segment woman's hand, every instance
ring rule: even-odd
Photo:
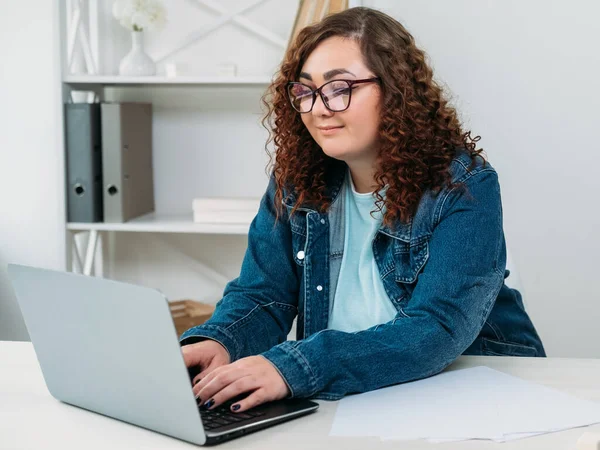
[[[199,366],[201,370],[199,374],[194,377],[191,384],[195,384],[200,380],[219,367],[229,364],[230,358],[228,351],[219,342],[212,340],[207,340],[192,344],[186,345],[181,348],[186,367],[190,368]]]
[[[286,383],[275,367],[263,356],[250,356],[239,360],[231,364],[219,367],[211,372],[192,388],[194,393],[207,408],[211,409],[241,394],[253,392],[247,397],[231,406],[231,411],[240,412],[247,410],[263,403],[283,399],[290,393]]]

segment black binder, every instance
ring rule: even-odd
[[[66,103],[64,111],[65,115],[66,176],[67,200],[67,222],[103,222],[102,169],[101,115],[99,103]]]

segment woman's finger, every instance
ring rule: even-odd
[[[189,368],[201,364],[201,359],[195,349],[193,344],[181,347],[181,350],[185,365]]]
[[[209,405],[209,409],[215,408],[229,400],[247,392],[255,390],[260,387],[260,385],[254,376],[245,376],[238,379],[225,387],[207,399]]]
[[[192,383],[193,386],[197,384],[204,376],[200,373],[193,378]]]
[[[213,361],[209,366],[204,369],[197,375],[196,375],[192,381],[192,385],[195,385],[210,373],[214,370],[224,364],[221,364],[221,365]]]
[[[223,371],[228,366],[219,366],[210,371],[206,370],[207,373],[201,376],[202,372],[198,376],[194,378],[193,389],[194,394],[198,399],[198,394],[204,387],[208,383],[212,380],[217,373]],[[195,379],[198,378],[198,380]]]
[[[255,407],[261,404],[268,402],[272,400],[269,395],[266,389],[261,387],[245,398],[236,403],[231,406],[231,410],[234,412],[242,412]]]
[[[201,399],[202,402],[206,402],[214,396],[218,392],[230,384],[247,375],[246,371],[242,370],[234,365],[227,366],[223,366],[216,369],[199,382],[194,388],[197,398]]]

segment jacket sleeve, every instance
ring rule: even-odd
[[[297,312],[298,290],[299,281],[291,257],[291,232],[285,208],[276,225],[274,205],[275,182],[272,175],[267,190],[261,200],[259,210],[251,224],[248,236],[248,242],[239,277],[228,283],[225,288],[222,299],[217,303],[214,314],[206,323],[190,329],[183,333],[180,339],[181,346],[209,338],[218,341],[226,348],[232,361],[251,355],[256,355],[286,340]]]
[[[429,241],[429,259],[418,278],[411,298],[401,314],[392,321],[360,332],[348,333],[335,330],[323,330],[303,340],[284,342],[263,353],[281,372],[295,397],[312,397],[333,400],[348,394],[364,392],[390,385],[428,377],[440,372],[458,357],[475,339],[483,326],[503,283],[506,259],[500,191],[496,172],[490,167],[474,174],[465,182],[471,195],[457,189],[446,191],[439,196],[437,221]]]

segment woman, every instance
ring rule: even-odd
[[[273,118],[271,138],[276,146],[271,180],[249,232],[248,246],[239,277],[228,284],[212,318],[205,324],[186,331],[180,339],[186,365],[201,371],[193,380],[195,394],[210,409],[234,397],[250,394],[230,407],[239,413],[266,401],[290,397],[310,397],[333,400],[350,393],[358,393],[437,374],[462,354],[491,354],[521,356],[545,356],[543,345],[523,306],[520,293],[504,285],[506,255],[498,174],[475,147],[477,139],[463,132],[455,110],[449,106],[413,38],[395,19],[375,10],[353,7],[302,30],[286,55],[270,91],[266,121]],[[296,315],[297,341],[285,341]]]

